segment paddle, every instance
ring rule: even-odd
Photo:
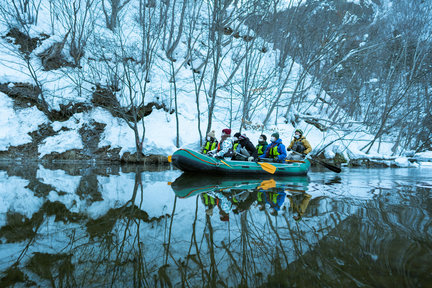
[[[231,168],[233,168],[229,165],[224,161],[220,159],[221,162],[227,166]]]
[[[263,170],[269,173],[274,174],[277,168],[275,166],[268,163],[261,163],[257,162]],[[231,168],[233,168],[225,162],[226,161],[220,160],[222,163]]]
[[[308,159],[313,161],[314,162],[319,164],[336,173],[340,173],[341,172],[341,168],[338,167],[330,164],[318,159],[313,158],[310,156],[309,155]],[[291,150],[294,154],[302,155],[304,155],[295,151]]]
[[[259,164],[263,170],[271,174],[274,174],[275,173],[277,168],[273,165],[269,163],[256,162],[258,163],[256,164]]]
[[[273,174],[275,173],[277,168],[273,165],[269,163],[257,162],[263,170],[271,174]],[[246,160],[248,157],[239,153],[237,153],[236,156],[239,156]]]
[[[276,181],[272,179],[268,180],[266,180],[262,181],[262,182],[259,187],[256,188],[259,189],[267,190],[271,188],[275,188],[276,186]]]
[[[169,155],[168,158],[168,162],[171,163],[172,161],[172,155]]]

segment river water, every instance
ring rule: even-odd
[[[44,287],[239,287],[432,287],[432,168],[388,169],[345,169],[339,174],[326,170],[312,170],[307,177],[275,178],[270,175],[251,178],[215,177],[188,175],[169,167],[114,166],[68,163],[46,165],[34,163],[21,164],[0,163],[0,287],[11,285],[17,287],[39,286]]]

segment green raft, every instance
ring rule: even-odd
[[[171,160],[174,166],[183,171],[188,172],[195,172],[215,174],[236,175],[268,175],[272,174],[276,176],[302,176],[306,175],[310,167],[310,162],[306,159],[303,161],[298,161],[288,160],[283,163],[268,163],[226,160],[218,159],[187,149],[178,149],[172,156]],[[270,172],[269,170],[274,170]]]

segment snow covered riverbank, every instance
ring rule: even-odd
[[[174,53],[168,57],[163,43],[155,42],[149,76],[142,71],[146,66],[138,60],[137,47],[144,42],[141,33],[146,32],[136,22],[134,9],[128,9],[117,29],[111,30],[105,27],[104,19],[95,17],[89,25],[94,29],[89,31],[84,53],[75,60],[67,23],[52,17],[54,12],[67,13],[67,6],[52,7],[49,1],[42,1],[38,11],[39,22],[10,25],[14,11],[0,22],[0,145],[0,159],[53,161],[60,160],[135,162],[138,148],[150,163],[166,163],[166,157],[181,147],[198,150],[209,126],[219,139],[222,128],[230,127],[233,132],[242,131],[256,144],[260,134],[269,135],[277,131],[286,146],[291,140],[294,130],[300,128],[313,147],[312,154],[335,162],[350,165],[417,167],[419,162],[431,161],[430,152],[415,154],[396,145],[396,135],[388,134],[375,139],[368,126],[344,115],[345,122],[339,121],[337,115],[346,114],[339,105],[301,65],[289,57],[283,58],[289,70],[280,70],[276,60],[281,61],[283,54],[275,45],[269,50],[270,45],[237,19],[231,19],[237,32],[226,26],[218,36],[222,42],[219,66],[211,72],[205,72],[204,55],[211,58],[214,51],[207,43],[211,33],[211,22],[205,6],[193,16],[203,20],[196,23],[198,30],[181,36]],[[90,12],[92,17],[102,12],[102,7],[95,5]],[[229,7],[237,13],[245,13],[247,7]],[[189,38],[200,44],[191,48],[186,44]],[[249,70],[253,71],[257,80],[251,83],[247,78],[253,76]],[[243,63],[246,54],[255,61]],[[54,49],[58,49],[54,58],[47,58]],[[56,33],[50,28],[59,23]],[[285,79],[284,86],[280,85],[281,76]],[[138,4],[132,1],[131,8]],[[152,8],[163,9],[157,5]]]

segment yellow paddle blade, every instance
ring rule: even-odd
[[[168,162],[171,163],[172,161],[172,155],[170,155],[166,158],[168,158]]]
[[[273,174],[275,173],[277,168],[273,165],[268,163],[264,163],[258,162],[258,163],[264,171],[268,172],[269,173]]]
[[[171,186],[172,184],[172,182],[167,182],[167,184]]]
[[[271,188],[275,188],[276,186],[276,181],[272,179],[268,180],[266,180],[262,181],[261,185],[257,188],[260,189],[267,190]]]

